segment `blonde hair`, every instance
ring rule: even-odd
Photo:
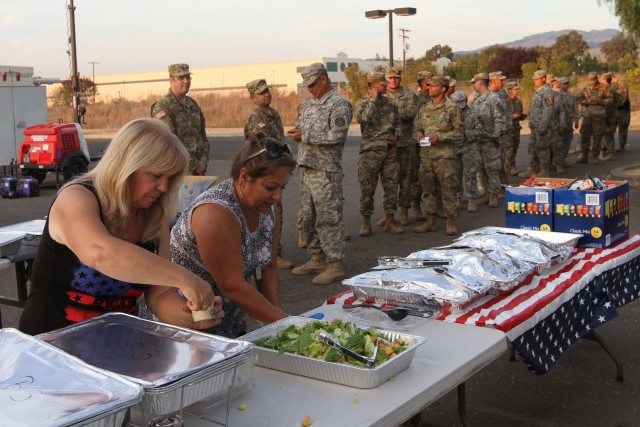
[[[142,218],[144,226],[141,241],[145,242],[158,239],[165,218],[170,218],[176,214],[176,203],[180,182],[187,171],[189,155],[185,147],[163,122],[154,118],[140,118],[128,122],[116,133],[96,167],[84,175],[70,182],[66,186],[81,183],[87,183],[93,185],[97,191],[101,206],[105,225],[111,234],[118,237],[123,237],[125,225],[132,214],[129,186],[129,179],[134,172],[143,171],[158,175],[169,176],[167,191],[162,194],[149,208],[142,210]]]

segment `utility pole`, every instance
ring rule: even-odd
[[[94,105],[96,101],[95,96],[96,98],[96,92],[95,73],[95,65],[100,63],[95,61],[93,61],[87,62],[92,65],[92,73],[93,93],[93,103]]]
[[[72,65],[72,73],[71,80],[73,96],[74,121],[79,124],[81,123],[80,104],[80,81],[77,69],[76,43],[75,36],[75,20],[74,13],[75,9],[73,0],[70,0],[68,8],[69,10],[70,38],[69,37]]]
[[[406,42],[409,38],[409,36],[405,34],[409,32],[412,30],[406,29],[399,29],[399,30],[402,34],[399,36],[402,38],[403,52],[403,76],[406,72],[406,56],[407,46]]]

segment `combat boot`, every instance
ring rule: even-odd
[[[325,255],[321,253],[317,254],[312,254],[311,259],[304,264],[299,267],[293,268],[292,273],[296,275],[305,275],[319,273],[323,272],[326,268],[327,264],[325,261]]]
[[[512,166],[508,172],[513,176],[518,176],[521,172],[522,171],[518,170],[516,166]]]
[[[456,226],[456,220],[453,218],[449,218],[447,219],[446,230],[446,235],[452,236],[458,234],[458,232]]]
[[[372,230],[371,229],[371,225],[370,216],[364,216],[363,219],[363,223],[360,230],[359,234],[361,237],[365,237],[370,235]]]
[[[416,233],[420,233],[431,232],[437,231],[438,229],[436,221],[436,215],[434,214],[428,214],[426,220],[424,224],[420,226],[414,227],[413,231]]]
[[[600,162],[597,157],[597,154],[593,154],[592,152],[592,157],[589,159],[588,164],[595,165],[600,163]]]
[[[477,204],[487,204],[489,200],[489,194],[485,192],[476,200]]]
[[[401,226],[405,226],[409,224],[408,212],[408,208],[404,207],[401,207],[400,210],[400,224]]]
[[[386,217],[386,223],[384,229],[384,231],[389,232],[393,234],[401,234],[405,231],[401,228],[396,226],[394,221],[393,214],[387,214]]]
[[[557,164],[556,167],[556,172],[559,174],[563,174],[565,173],[565,169],[563,165],[559,164]]]
[[[280,269],[292,269],[295,265],[290,261],[286,259],[279,255],[277,257],[277,268]]]
[[[468,201],[467,212],[477,212],[477,210],[476,199],[474,199],[470,198]]]
[[[298,241],[298,246],[301,248],[306,248],[307,246],[306,238],[303,230],[299,230]]]
[[[385,226],[386,222],[386,216],[383,216],[382,218],[377,221],[377,225],[383,227]]]
[[[586,164],[587,162],[587,155],[582,151],[581,151],[576,160],[576,163]]]
[[[341,260],[328,263],[326,268],[318,275],[312,279],[312,283],[316,285],[327,285],[345,277],[343,265],[342,260]]]
[[[426,218],[424,214],[422,212],[420,208],[420,205],[414,203],[412,209],[412,216],[414,220],[419,221],[424,221]]]
[[[489,193],[489,200],[488,205],[490,208],[494,208],[498,206],[498,199],[497,194],[492,192],[493,193]]]
[[[539,176],[544,177],[550,177],[550,172],[549,168],[544,168],[540,170]]]
[[[534,174],[535,176],[536,171],[534,166],[529,166],[527,170],[518,174],[518,177],[527,178],[532,177]]]

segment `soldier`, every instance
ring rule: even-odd
[[[564,134],[562,136],[564,154],[569,154],[570,149],[573,136],[573,129],[578,129],[580,114],[577,102],[575,95],[568,91],[570,81],[568,77],[561,77],[557,79],[561,93],[561,100],[565,110],[566,117],[565,126],[566,126]]]
[[[402,137],[402,127],[401,116],[395,103],[383,95],[387,92],[387,81],[384,74],[379,72],[373,72],[368,77],[369,94],[357,102],[355,109],[355,117],[361,127],[362,141],[359,152],[360,156],[358,164],[358,178],[361,190],[360,205],[360,212],[363,217],[363,224],[358,235],[365,237],[371,235],[371,224],[370,220],[374,205],[374,196],[378,180],[380,180],[383,188],[383,207],[386,219],[384,227],[385,231],[395,234],[403,234],[403,229],[395,225],[394,216],[398,200],[398,158],[396,145]],[[404,218],[406,222],[407,209],[404,207]]]
[[[600,153],[599,160],[603,161],[616,160],[615,149],[615,133],[617,126],[618,119],[617,112],[618,107],[621,103],[621,97],[617,91],[612,85],[612,73],[607,72],[600,75],[600,84],[607,86],[613,98],[612,104],[606,107],[605,131],[603,138],[603,145]]]
[[[169,80],[170,86],[168,93],[152,105],[151,112],[152,116],[163,121],[185,146],[190,154],[189,171],[190,175],[205,175],[208,167],[210,146],[206,135],[204,115],[195,100],[187,95],[190,89],[191,81],[191,75],[188,64],[173,64],[168,67],[170,76]]]
[[[564,137],[567,125],[571,123],[570,117],[567,113],[563,99],[564,98],[558,81],[555,76],[551,76],[552,81],[550,85],[554,99],[553,111],[550,123],[550,129],[551,164],[555,167],[555,171],[559,174],[564,174],[567,166],[566,159],[567,152],[564,148]]]
[[[527,115],[523,113],[523,104],[519,97],[519,87],[517,82],[509,82],[507,85],[508,101],[510,105],[511,119],[511,125],[508,129],[504,160],[504,170],[511,175],[517,176],[520,172],[517,168],[515,159],[519,148],[520,140],[520,134],[522,127],[520,122],[526,119]]]
[[[477,212],[478,187],[477,180],[477,175],[481,161],[477,143],[468,141],[464,134],[461,143],[454,146],[456,154],[459,159],[458,181],[462,191],[463,198],[467,198],[467,212]],[[469,110],[466,95],[461,91],[456,91],[450,96],[450,100],[460,109],[465,129]]]
[[[311,282],[317,285],[326,285],[344,277],[343,261],[345,249],[343,207],[344,201],[342,184],[343,178],[342,155],[347,134],[352,117],[352,108],[349,102],[333,89],[325,67],[322,63],[314,63],[307,67],[302,74],[303,82],[311,94],[300,107],[295,128],[288,131],[289,137],[299,143],[298,164],[301,172],[300,181],[300,193],[304,232],[311,259],[304,264],[292,270],[293,274],[302,275],[319,273]]]
[[[535,90],[529,110],[529,126],[531,130],[530,141],[528,147],[529,166],[527,171],[518,175],[521,177],[530,177],[536,174],[538,166],[540,169],[540,174],[546,177],[550,176],[551,153],[552,133],[557,125],[551,122],[554,115],[554,110],[558,106],[554,107],[555,97],[551,88],[546,82],[546,70],[536,70],[533,75],[533,79]]]
[[[429,95],[429,80],[433,77],[433,73],[429,71],[420,71],[417,76],[417,80],[419,91],[418,95],[422,106],[423,105],[427,104],[431,99]]]
[[[578,103],[584,107],[582,114],[583,118],[580,130],[580,153],[576,161],[578,163],[586,163],[595,164],[599,163],[598,159],[601,149],[601,141],[605,131],[606,107],[613,103],[613,97],[607,87],[599,83],[597,72],[590,72],[587,76],[587,85],[578,93],[577,98]],[[591,153],[591,159],[587,158],[590,151]]]
[[[504,127],[500,132],[500,147],[501,163],[503,166],[500,170],[500,180],[503,185],[508,183],[504,166],[505,162],[506,149],[508,142],[508,132],[512,123],[508,118],[511,117],[511,109],[508,94],[503,90],[506,77],[501,71],[496,71],[489,73],[489,89],[497,95],[502,103],[503,110],[505,113]]]
[[[409,225],[408,210],[413,203],[413,217],[420,216],[420,204],[418,190],[413,183],[417,178],[415,170],[418,159],[414,141],[411,137],[414,119],[421,105],[419,98],[413,91],[401,85],[401,74],[395,67],[387,67],[385,76],[388,83],[386,95],[394,104],[399,112],[402,125],[402,135],[397,142],[397,158],[399,166],[397,178],[398,203],[400,207],[400,225]],[[384,226],[389,213],[385,209],[385,216],[378,221],[378,225]]]
[[[478,73],[469,81],[478,95],[471,105],[466,121],[465,130],[465,136],[468,141],[477,143],[482,161],[480,166],[485,168],[487,176],[487,187],[489,207],[498,207],[497,197],[501,187],[499,172],[501,168],[500,147],[500,133],[505,126],[504,122],[507,118],[503,109],[503,105],[497,95],[488,89],[489,76],[485,73]]]
[[[628,85],[623,81],[619,81],[615,75],[612,78],[612,87],[617,91],[620,96],[620,102],[617,107],[618,123],[617,127],[618,133],[618,149],[615,151],[624,152],[627,142],[629,123],[630,125],[630,113],[631,115]]]
[[[448,98],[450,98],[452,94],[456,91],[456,88],[457,80],[447,76],[444,77],[449,80],[449,87],[445,95]]]
[[[262,79],[257,79],[246,84],[247,89],[254,104],[254,107],[245,120],[244,131],[245,142],[251,140],[259,133],[283,143],[285,139],[282,121],[278,111],[270,107],[272,97],[268,86],[266,80]],[[282,244],[278,241],[277,265],[279,269],[290,269],[294,266],[292,262],[282,257]],[[283,210],[281,200],[277,204],[280,229],[282,230]]]
[[[420,233],[437,231],[436,216],[436,183],[440,183],[443,210],[447,218],[446,235],[457,235],[456,221],[458,208],[456,196],[457,180],[456,159],[454,146],[462,142],[464,127],[460,110],[453,102],[445,97],[448,86],[448,80],[441,76],[433,76],[429,82],[429,94],[432,101],[422,107],[415,118],[413,136],[417,143],[421,144],[420,153],[420,176],[424,194],[423,198],[424,208],[427,218],[425,224],[414,228],[414,232]],[[423,141],[428,137],[427,146]]]

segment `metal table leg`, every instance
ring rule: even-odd
[[[623,382],[623,369],[621,363],[617,359],[613,352],[598,333],[594,329],[588,334],[584,338],[589,340],[596,341],[615,363],[617,372],[616,375],[616,380],[619,382]]]

